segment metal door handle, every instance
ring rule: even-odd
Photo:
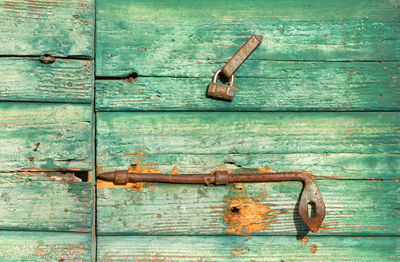
[[[325,206],[322,196],[317,186],[314,181],[315,177],[309,172],[289,172],[267,173],[245,173],[231,174],[226,171],[219,171],[209,174],[182,174],[178,175],[151,173],[131,173],[126,170],[97,174],[97,178],[102,180],[111,181],[118,185],[123,185],[129,182],[154,182],[165,183],[188,184],[207,184],[224,185],[229,183],[252,182],[271,182],[294,181],[303,181],[303,188],[299,202],[298,211],[301,218],[312,232],[317,232],[321,225],[326,213]],[[309,216],[309,205],[313,205],[315,209],[315,214]]]

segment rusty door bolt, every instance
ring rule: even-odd
[[[113,184],[123,185],[129,182],[153,182],[166,183],[189,184],[206,184],[225,185],[229,183],[258,182],[271,182],[294,181],[302,181],[303,188],[299,202],[298,210],[299,214],[302,219],[312,232],[317,232],[321,225],[326,213],[325,206],[322,196],[317,186],[314,181],[315,177],[309,172],[289,172],[267,173],[245,173],[231,174],[225,171],[219,171],[209,174],[184,174],[178,175],[150,173],[131,173],[126,170],[97,174],[97,179],[115,182]],[[309,205],[315,206],[315,214],[310,216],[308,211]]]

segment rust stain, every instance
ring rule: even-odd
[[[137,153],[132,153],[124,154],[124,156],[140,156],[144,155],[144,152],[135,152]]]
[[[87,253],[88,251],[88,249],[81,248],[69,246],[67,249],[70,251],[75,252]]]
[[[233,253],[231,254],[238,255],[245,253],[249,251],[248,249],[244,249],[240,250],[234,250],[230,251]]]
[[[130,183],[130,182],[125,185],[115,185],[112,181],[97,180],[97,185],[96,183],[97,188],[120,188],[131,189],[137,192],[139,192],[146,188],[151,189],[156,188],[150,183],[144,182]],[[163,173],[155,167],[150,163],[148,162],[143,165],[139,160],[136,164],[131,165],[129,169],[128,168],[128,172],[135,173]],[[98,173],[104,173],[99,169],[101,168],[97,167]]]
[[[311,245],[310,252],[311,253],[315,254],[317,252],[318,246],[314,244],[315,245]]]
[[[45,251],[44,251],[40,251],[35,253],[37,257],[38,256],[41,256],[50,253]]]
[[[91,60],[87,61],[86,65],[86,69],[89,69],[90,67],[91,61],[89,61]]]
[[[331,227],[323,227],[321,226],[319,230],[319,232],[322,232],[326,230],[332,230],[337,228]]]
[[[230,226],[224,230],[228,232],[228,233],[240,235],[249,235],[255,232],[258,232],[266,228],[267,225],[271,223],[265,220],[275,217],[277,215],[269,215],[270,212],[275,211],[263,203],[257,202],[264,196],[257,198],[246,198],[246,197],[234,199],[227,199],[223,201],[227,203],[227,206],[224,213],[223,221]]]
[[[342,139],[346,138],[352,134],[352,132],[350,132],[345,135],[341,137]]]
[[[309,242],[309,238],[307,236],[303,235],[304,236],[299,236],[298,239],[299,240],[303,242],[303,245],[307,244]]]

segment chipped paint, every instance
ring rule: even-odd
[[[234,250],[230,251],[233,253],[231,254],[238,255],[245,253],[249,251],[248,249],[244,249],[240,250]]]
[[[257,169],[257,172],[262,173],[276,173],[277,171],[268,167],[268,165],[266,165],[262,168]]]
[[[174,175],[178,175],[179,173],[179,171],[177,167],[175,165],[172,169],[171,173]]]
[[[227,203],[224,214],[223,219],[224,222],[230,226],[226,228],[225,227],[225,231],[232,234],[243,235],[247,235],[264,230],[268,224],[272,223],[265,220],[273,218],[277,215],[269,215],[270,212],[275,211],[269,207],[265,204],[258,202],[260,198],[247,198],[227,199],[223,201]]]

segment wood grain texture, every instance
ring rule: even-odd
[[[311,237],[298,240],[294,237],[239,237],[169,237],[120,236],[116,237],[99,237],[99,261],[159,261],[163,260],[174,261],[372,261],[399,261],[398,238],[384,237]]]
[[[77,60],[57,59],[53,64],[44,64],[39,61],[39,58],[0,58],[0,101],[42,101],[44,102],[91,103],[93,94],[93,81],[94,76],[93,65],[90,60]]]
[[[93,191],[91,183],[85,182],[79,182],[80,179],[71,173],[64,174],[58,173],[28,172],[30,173],[19,172],[14,173],[0,173],[0,188],[1,192],[0,201],[0,229],[5,230],[21,230],[62,231],[91,232],[92,213],[91,206],[94,200]]]
[[[34,169],[41,168],[48,169],[91,170],[93,157],[92,146],[91,117],[92,119],[91,105],[50,104],[10,103],[0,103],[0,171],[12,171],[24,169]]]
[[[140,186],[132,184],[131,189],[115,188],[98,190],[97,221],[98,234],[155,235],[225,235],[229,234],[248,235],[275,235],[280,234],[287,235],[306,234],[308,230],[295,209],[302,187],[301,182],[288,182],[284,183],[248,183],[226,186],[183,185],[155,184]],[[326,215],[319,234],[324,235],[399,235],[400,215],[394,211],[400,203],[399,194],[399,182],[391,180],[385,181],[351,181],[319,180],[317,184],[322,194],[326,207]]]
[[[243,172],[255,172],[268,169],[284,172],[287,171],[310,171],[319,179],[393,179],[400,178],[400,156],[397,154],[353,154],[349,153],[321,154],[304,153],[282,154],[173,154],[148,154],[140,152],[131,154],[129,153],[113,153],[109,154],[97,155],[97,172],[107,172],[129,168],[135,165],[143,170],[156,170],[163,173],[209,173],[218,170],[227,170],[234,173]],[[108,152],[110,145],[104,145],[100,147],[104,152]]]
[[[303,111],[312,110],[316,111],[337,110],[345,111],[358,110],[398,110],[400,103],[399,81],[400,63],[358,63],[354,62],[344,63],[312,62],[273,62],[262,61],[256,65],[251,61],[254,67],[248,66],[249,70],[241,70],[240,73],[252,77],[236,78],[235,86],[240,90],[236,92],[234,101],[230,103],[213,99],[206,98],[206,90],[211,80],[212,72],[205,78],[140,77],[131,82],[120,80],[109,81],[105,80],[96,81],[96,110],[101,111],[169,110],[192,111],[210,110],[225,111],[275,111],[296,110]]]
[[[266,2],[262,0],[257,0],[250,3],[243,1],[218,1],[202,0],[195,3],[172,0],[155,2],[147,0],[125,1],[99,0],[97,4],[97,49],[97,76],[123,76],[133,72],[147,76],[196,76],[211,77],[214,71],[235,53],[251,34],[257,34],[264,38],[263,42],[250,59],[257,63],[266,60],[318,60],[343,61],[366,60],[400,60],[399,4],[397,0],[362,0],[322,2],[317,0],[298,1],[294,0]],[[246,62],[242,68],[255,69]]]
[[[97,125],[97,146],[98,157],[109,155],[111,161],[117,161],[126,154],[261,154],[316,153],[359,153],[369,154],[385,153],[400,153],[399,128],[399,114],[390,112],[384,113],[286,113],[247,113],[213,112],[199,113],[191,112],[171,113],[167,112],[159,113],[121,112],[115,113],[103,112],[98,114]],[[103,163],[99,161],[99,167]]]
[[[91,255],[92,251],[91,246],[91,236],[87,233],[74,234],[70,233],[62,233],[54,232],[50,233],[42,232],[26,232],[4,231],[0,231],[0,261],[60,261],[58,262],[66,261],[91,261]]]
[[[39,1],[17,0],[0,1],[0,30],[2,38],[2,44],[0,47],[0,55],[40,55],[48,53],[60,56],[77,56],[92,57],[94,48],[93,38],[94,30],[94,1],[88,0],[43,0]]]

